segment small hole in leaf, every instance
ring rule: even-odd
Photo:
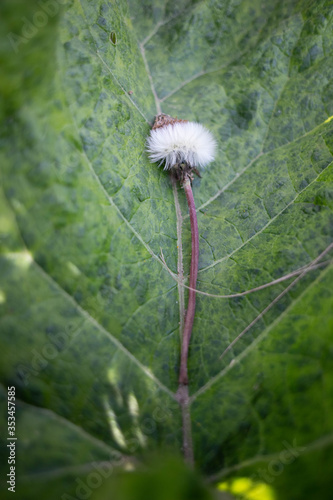
[[[110,34],[110,40],[113,45],[116,45],[117,43],[117,37],[115,32],[113,30]]]

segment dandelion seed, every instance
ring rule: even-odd
[[[203,168],[214,159],[216,144],[214,137],[204,126],[199,123],[176,119],[164,114],[157,116],[149,137],[147,141],[147,149],[152,162],[165,163],[164,169],[168,170],[181,164],[186,164],[191,168],[199,167]]]

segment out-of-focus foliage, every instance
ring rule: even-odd
[[[229,294],[251,289],[311,263],[332,244],[333,66],[333,6],[331,1],[255,0],[166,1],[48,0],[2,0],[0,7],[1,114],[0,269],[1,355],[0,369],[5,416],[7,385],[17,387],[17,493],[27,499],[59,499],[65,494],[75,496],[78,478],[85,482],[94,464],[112,460],[112,467],[132,468],[150,452],[180,451],[182,441],[181,414],[175,399],[180,343],[179,323],[183,315],[186,293],[171,276],[160,257],[161,248],[168,267],[177,274],[182,245],[185,278],[189,269],[190,251],[189,221],[182,189],[177,191],[183,219],[181,238],[178,233],[174,194],[167,174],[148,162],[144,144],[157,109],[181,118],[200,121],[214,133],[218,143],[218,157],[192,186],[197,204],[201,251],[198,289],[217,294]],[[199,295],[189,361],[192,427],[197,470],[215,482],[234,475],[269,484],[280,499],[329,499],[331,488],[333,394],[333,332],[332,267],[327,264],[301,276],[291,289],[220,359],[231,342],[292,283],[292,279],[244,297],[220,299]],[[0,448],[6,474],[7,449]],[[6,436],[6,421],[1,436]]]

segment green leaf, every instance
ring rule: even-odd
[[[228,476],[250,477],[270,484],[278,498],[329,498],[333,439],[333,313],[332,284],[333,126],[333,9],[331,1],[189,1],[171,2],[83,0],[31,2],[4,0],[1,4],[1,121],[1,273],[0,302],[2,404],[6,410],[7,386],[16,386],[17,491],[27,499],[76,497],[79,478],[86,482],[94,463],[112,462],[112,468],[132,468],[156,449],[180,454],[182,443],[182,415],[175,398],[179,365],[181,327],[185,310],[191,245],[189,220],[183,191],[172,186],[169,176],[148,161],[144,144],[157,111],[205,124],[219,142],[217,158],[192,185],[198,209],[200,252],[198,290],[224,296],[252,289],[314,263],[316,268],[245,296],[218,298],[198,294],[189,363],[192,429],[196,467],[214,483]],[[6,476],[8,448],[0,448]],[[3,421],[2,435],[6,443],[7,421]]]

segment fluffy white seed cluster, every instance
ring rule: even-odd
[[[151,161],[163,163],[165,161],[164,169],[166,170],[178,163],[187,163],[192,167],[204,167],[214,159],[216,144],[214,137],[205,127],[198,123],[192,122],[179,122],[151,130],[150,135],[147,140],[147,149]]]

